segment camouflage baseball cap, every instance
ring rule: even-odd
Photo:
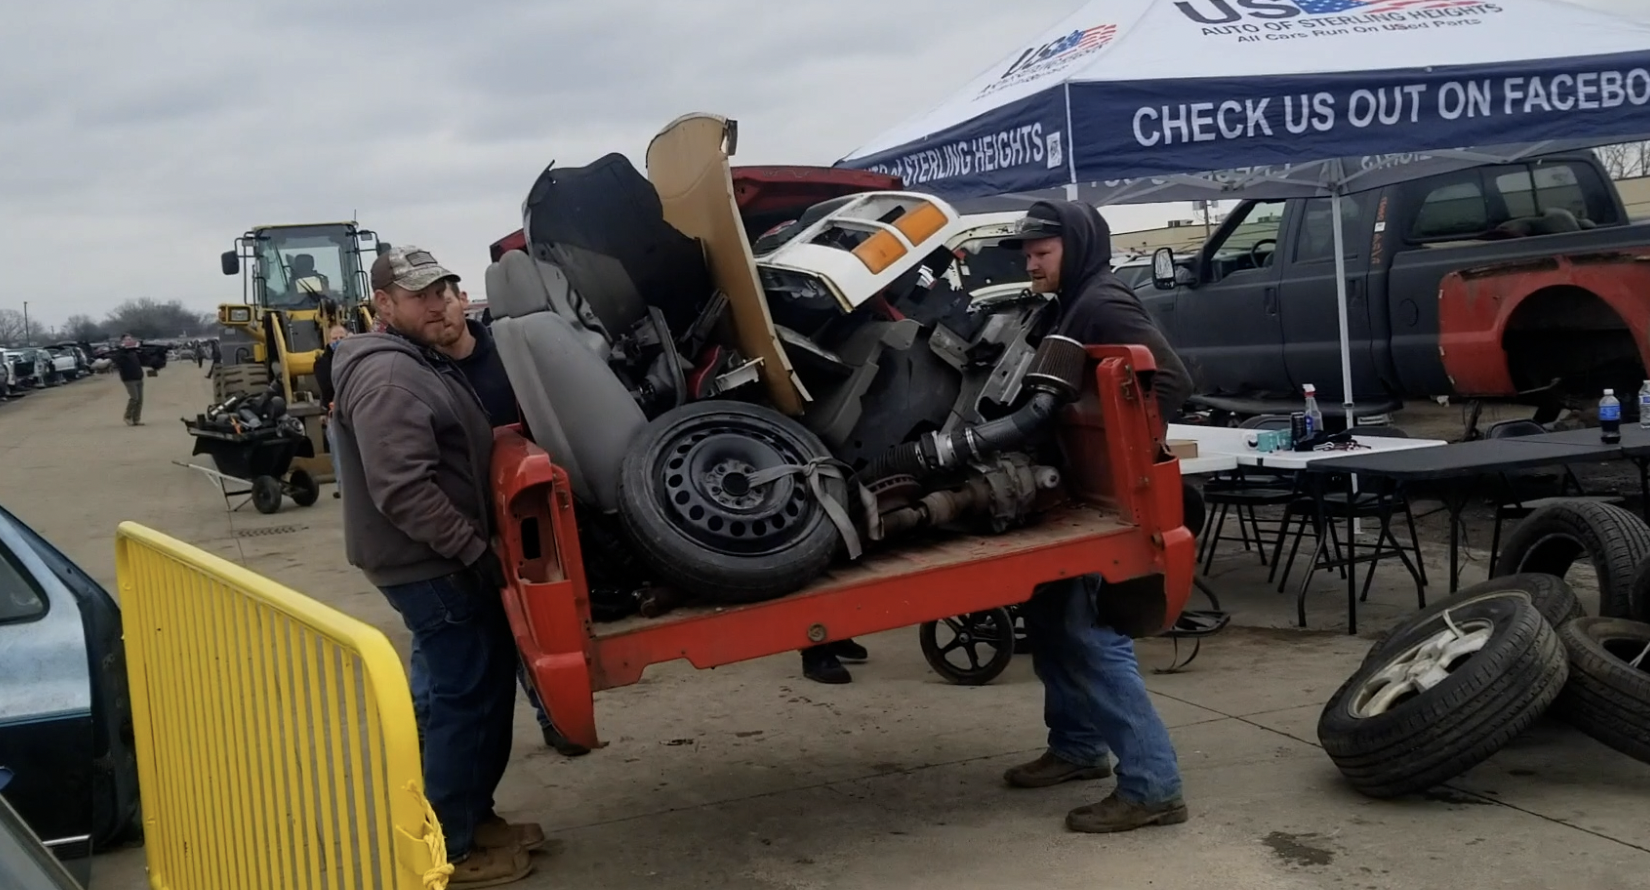
[[[429,252],[415,246],[396,246],[376,258],[371,268],[370,283],[374,290],[385,290],[392,284],[407,291],[418,292],[443,279],[459,280],[459,276],[441,265]]]

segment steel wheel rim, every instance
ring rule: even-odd
[[[708,418],[684,426],[666,441],[652,470],[656,501],[670,526],[703,548],[723,555],[756,556],[782,551],[808,533],[815,506],[809,503],[809,491],[796,477],[787,475],[759,487],[750,484],[751,474],[778,466],[807,464],[806,449],[783,432],[729,418]]]

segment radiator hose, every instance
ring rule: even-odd
[[[1062,335],[1044,337],[1021,383],[1032,394],[1021,407],[1004,417],[944,433],[931,432],[882,454],[859,474],[868,483],[896,475],[909,475],[917,478],[966,465],[1001,453],[1020,449],[1050,428],[1060,408],[1077,398],[1088,356],[1083,344]]]

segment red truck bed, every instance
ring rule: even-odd
[[[1068,459],[1065,481],[1076,502],[1042,516],[1037,524],[996,536],[934,534],[876,548],[855,563],[841,563],[806,589],[776,600],[734,607],[686,606],[657,617],[634,617],[611,623],[592,622],[567,477],[548,455],[512,428],[496,433],[494,479],[501,541],[511,585],[505,591],[505,607],[536,687],[563,734],[582,745],[598,746],[592,693],[637,682],[648,665],[683,659],[703,669],[796,650],[813,645],[1024,602],[1038,583],[1095,572],[1107,578],[1103,606],[1112,624],[1138,636],[1153,635],[1174,624],[1189,595],[1193,569],[1193,535],[1182,525],[1179,462],[1162,455],[1157,414],[1149,394],[1150,354],[1141,347],[1095,347],[1095,386],[1062,416],[1061,437]]]

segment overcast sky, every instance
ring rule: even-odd
[[[830,164],[900,120],[930,108],[1000,58],[1083,4],[1078,0],[841,0],[783,3],[770,0],[578,0],[379,0],[230,3],[181,0],[83,0],[73,4],[9,4],[0,37],[0,263],[9,280],[0,308],[23,308],[42,323],[57,324],[76,312],[100,315],[130,297],[177,298],[203,310],[240,299],[238,281],[220,275],[217,256],[249,225],[357,218],[392,242],[426,246],[479,291],[489,243],[519,226],[524,193],[549,161],[573,167],[617,149],[640,163],[647,141],[675,116],[692,110],[725,114],[741,123],[737,163]],[[1158,223],[1169,210],[1108,210],[1120,229]],[[1583,5],[1625,13],[1645,8],[1645,0],[1577,0]]]

